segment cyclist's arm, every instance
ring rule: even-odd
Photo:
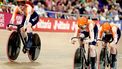
[[[28,24],[30,17],[32,13],[32,9],[33,9],[30,5],[26,4],[27,7],[26,12],[26,20],[24,24],[25,29],[26,27],[27,23]]]
[[[116,44],[117,40],[117,36],[118,38],[117,33],[117,27],[113,26],[112,28],[112,32],[114,40],[111,42],[114,44]]]
[[[19,11],[19,7],[17,5],[14,9],[13,14],[12,12],[12,16],[10,22],[10,23],[14,23],[16,16]]]
[[[103,33],[102,28],[101,26],[98,31],[98,38],[96,39],[101,39]]]
[[[94,24],[92,23],[90,23],[89,26],[90,37],[90,41],[94,41]]]
[[[75,31],[74,37],[80,36],[79,35],[79,31],[81,30],[77,27]]]

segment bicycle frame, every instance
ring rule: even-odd
[[[84,40],[87,40],[81,37],[74,37],[72,38],[71,39],[71,40],[75,38],[80,39],[80,47],[79,45],[80,51],[80,56],[82,56],[84,57],[85,63],[85,68],[88,67],[89,67],[89,62],[86,61],[89,61],[89,55],[90,57],[89,53],[90,53],[89,49],[90,47],[88,45],[88,54],[86,58],[85,54],[86,50],[85,51],[84,44]],[[81,51],[82,51],[82,52],[81,53]],[[81,58],[82,58],[83,57],[81,57]]]
[[[18,28],[16,30],[18,34],[19,35],[21,40],[22,40],[23,45],[26,46],[26,42],[22,36],[20,29],[22,26],[21,24],[16,25],[12,24],[8,24],[8,26],[9,28],[9,25],[16,26]]]
[[[17,37],[19,37],[19,45],[21,40],[24,46],[23,46],[23,49],[22,50],[24,54],[27,53],[30,60],[30,61],[35,61],[38,57],[40,52],[40,48],[41,48],[41,42],[38,34],[35,33],[33,34],[32,39],[33,39],[33,47],[30,48],[29,50],[26,50],[26,41],[22,35],[23,33],[22,34],[20,29],[24,26],[20,24],[19,25],[9,24],[7,25],[9,27],[9,25],[16,26],[17,28],[15,29],[15,31],[12,32],[15,33],[15,35],[17,35]],[[10,58],[10,60],[14,61],[13,60],[16,60],[19,54],[19,53],[16,54],[16,53],[11,55],[11,54],[7,56]],[[9,46],[7,46],[8,47],[10,46],[10,47],[15,47],[9,44]],[[20,52],[20,47],[19,47],[19,52]],[[8,48],[7,51],[10,49]],[[8,51],[7,53],[9,53]],[[33,47],[35,47],[33,48]],[[15,52],[16,52],[17,50]],[[16,42],[16,41],[15,41]],[[18,44],[18,43],[17,44]],[[11,53],[11,52],[10,52]],[[11,58],[12,57],[12,58]]]
[[[87,66],[87,60],[85,55],[85,51],[86,51],[84,47],[84,45],[80,46],[80,55],[84,57],[86,66]],[[83,50],[83,54],[81,54],[81,50]]]
[[[106,67],[107,64],[107,68],[109,64],[108,60],[109,61],[108,55],[107,50],[108,52],[108,47],[107,42],[104,42],[105,46],[104,50],[105,48],[104,52],[105,58],[104,62]]]
[[[107,46],[108,42],[100,40],[101,41],[103,42],[103,46],[104,46],[101,50],[102,54],[104,54],[103,57],[104,55],[103,59],[104,57],[103,61],[103,65],[106,69],[106,65],[108,68],[109,64],[109,60],[110,62],[109,58],[108,54],[109,56],[108,51],[108,44]],[[103,48],[103,52],[102,50]],[[101,60],[100,59],[100,61],[101,61]]]

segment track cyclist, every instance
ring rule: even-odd
[[[111,58],[110,61],[111,59],[110,64],[111,69],[116,69],[115,64],[117,61],[116,54],[117,56],[117,46],[116,46],[121,36],[121,31],[120,30],[115,24],[107,22],[103,22],[105,23],[101,24],[98,34],[98,40],[101,39],[99,40],[103,39],[101,40],[109,42],[110,50],[110,56],[112,56],[108,58]],[[104,45],[102,45],[103,47],[104,49]]]
[[[90,21],[87,17],[83,16],[84,17],[79,17],[77,20],[77,25],[78,27],[76,31],[75,32],[74,38],[75,37],[80,37],[78,36],[85,38],[89,37],[87,38],[89,38],[90,46],[90,59],[91,61],[89,62],[93,63],[91,65],[91,69],[96,69],[96,63],[95,65],[96,61],[96,56],[97,58],[96,51],[96,41],[97,37],[98,29],[97,25],[91,20]],[[74,44],[76,41],[77,40],[72,40],[72,44]]]
[[[26,53],[26,50],[30,50],[29,49],[32,45],[32,30],[33,32],[32,27],[33,25],[34,27],[35,23],[36,25],[39,20],[39,16],[34,10],[34,6],[32,2],[24,0],[17,0],[17,4],[15,8],[14,9],[14,13],[13,11],[12,17],[10,21],[11,24],[13,24],[15,20],[16,16],[18,13],[22,15],[23,15],[23,19],[21,24],[24,26],[21,28],[21,33],[23,34],[23,38],[25,38],[27,42],[26,48],[23,48],[23,52]],[[12,27],[8,27],[9,31],[11,28]]]

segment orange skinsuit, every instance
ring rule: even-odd
[[[88,42],[89,45],[88,45],[90,49],[90,53],[89,54],[91,61],[91,69],[96,69],[96,64],[95,66],[96,60],[96,56],[97,58],[96,51],[96,42],[98,30],[98,28],[95,22],[91,20],[87,20],[89,19],[85,17],[79,17],[77,21],[78,28],[76,29],[74,37],[78,37],[79,36],[85,38],[89,37],[88,38],[88,39],[89,40],[84,42]],[[81,42],[80,40],[79,43]]]
[[[117,48],[116,44],[117,44],[121,36],[121,31],[115,24],[106,22],[104,23],[100,26],[100,28],[98,34],[98,41],[100,39],[101,40],[102,38],[102,41],[110,43],[109,44],[109,49],[110,47],[109,51],[110,49],[110,54],[109,58],[111,58],[110,63],[110,65],[111,69],[116,69],[117,55]],[[104,45],[103,43],[101,51],[101,53],[105,54],[104,53],[104,49],[105,51]]]
[[[77,22],[78,26],[82,25],[80,26],[86,25],[86,28],[84,29],[82,29],[79,27],[76,29],[74,37],[79,36],[80,36],[81,32],[84,31],[89,32],[90,41],[94,41],[96,39],[93,37],[96,37],[96,34],[97,32],[95,34],[94,29],[94,28],[96,24],[95,25],[94,21],[86,19],[87,18],[82,17],[80,18],[78,18]],[[96,30],[97,31],[97,28]]]
[[[33,6],[28,2],[26,2],[23,9],[20,9],[20,6],[16,6],[14,9],[14,11],[12,15],[11,22],[12,23],[14,23],[16,16],[18,13],[23,14],[26,16],[26,20],[28,24],[31,14],[34,12]]]
[[[104,23],[103,23],[100,28],[98,34],[98,39],[101,39],[103,35],[104,32],[109,31],[109,34],[112,34],[113,38],[112,44],[113,42],[115,45],[118,41],[118,37],[121,37],[117,35],[120,34],[121,36],[121,33],[117,33],[117,31],[120,31],[118,27],[114,24],[111,23],[110,25],[108,22]]]

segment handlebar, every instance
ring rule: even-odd
[[[101,39],[97,39],[97,41],[101,41],[105,43],[110,43],[107,41],[105,41]]]
[[[98,41],[102,41],[104,40],[98,39],[96,40]]]
[[[82,41],[84,40],[88,40],[88,39],[81,37],[72,37],[71,40],[76,39],[74,38],[79,39]]]
[[[16,28],[20,28],[24,26],[21,24],[8,24],[7,27],[11,26],[9,25],[16,26],[18,27]]]

